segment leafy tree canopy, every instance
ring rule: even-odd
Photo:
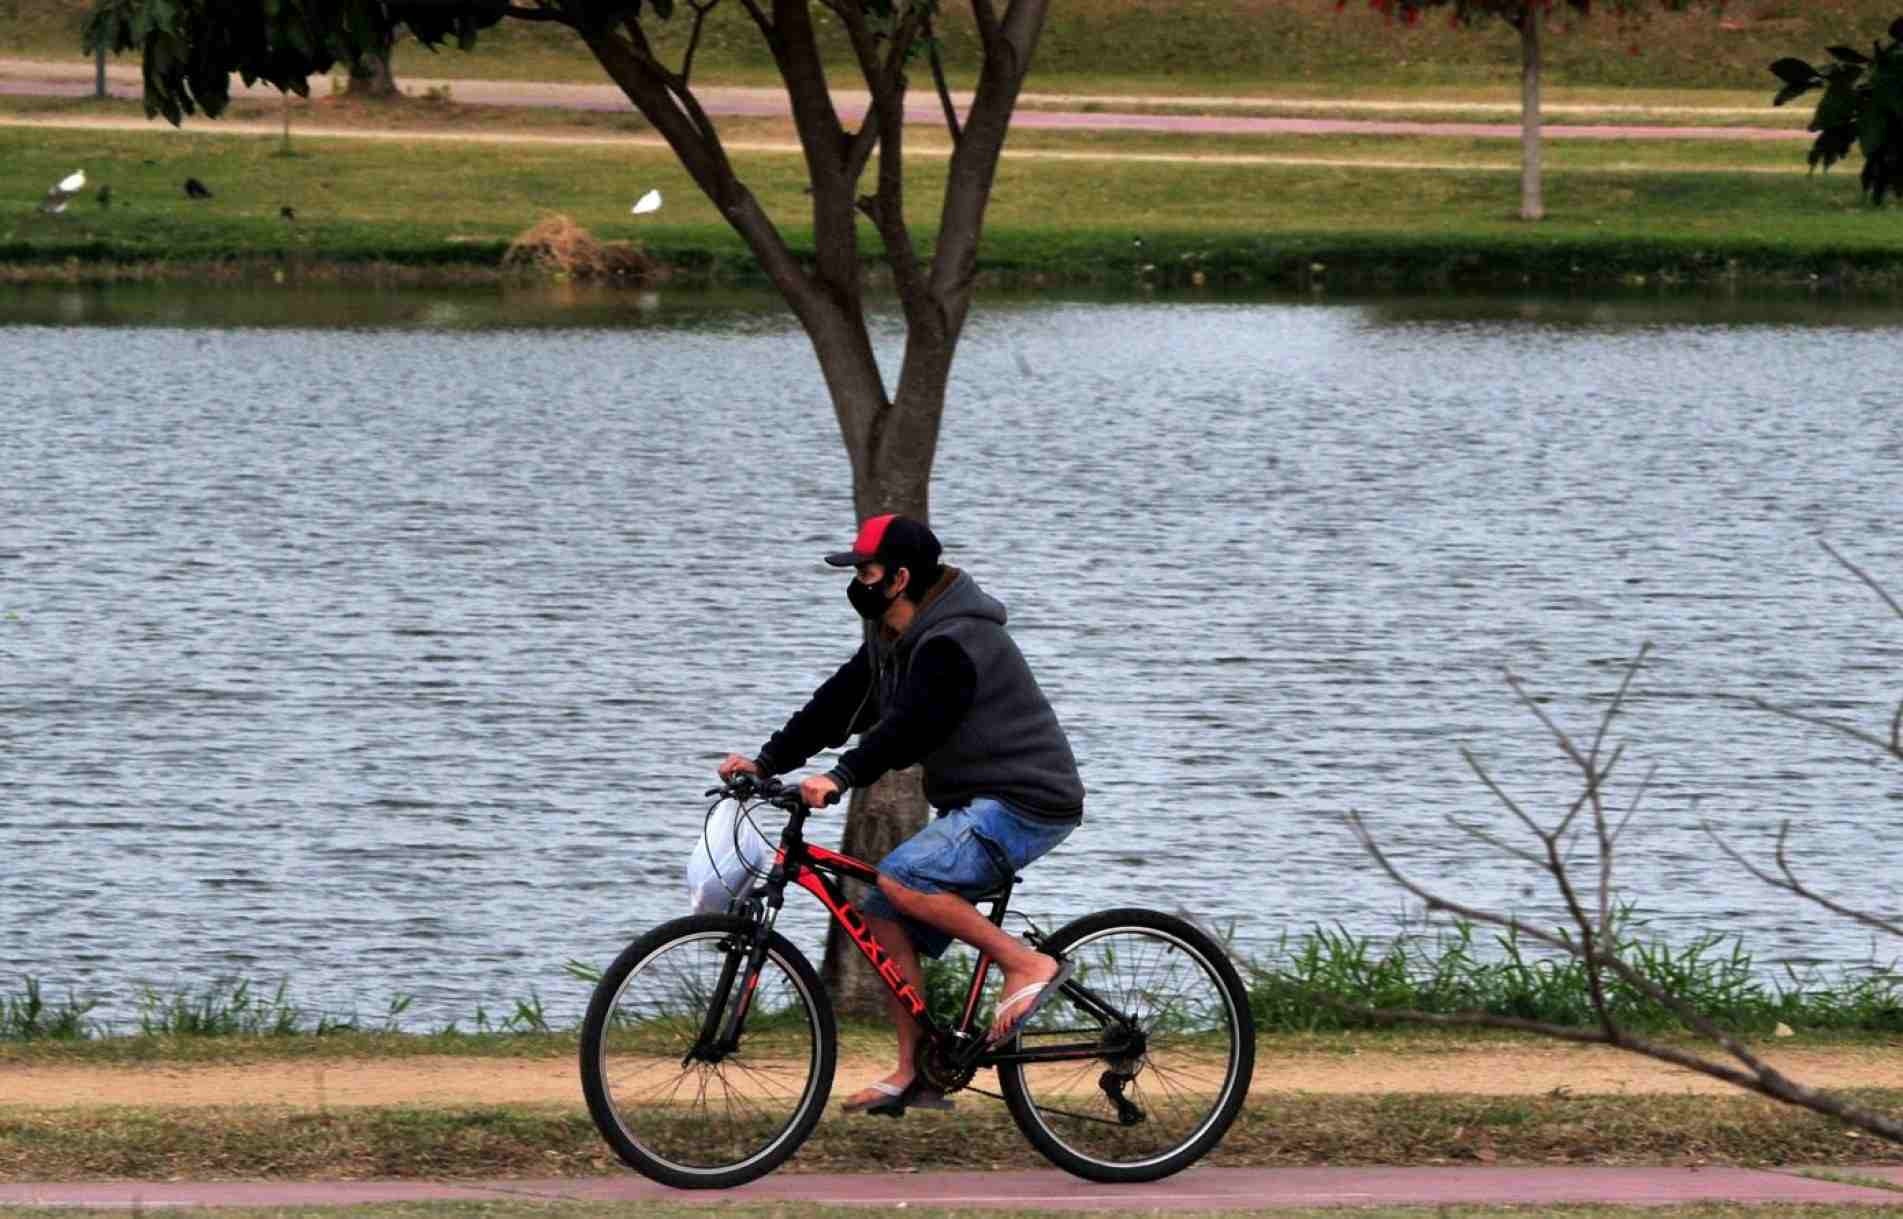
[[[1866,159],[1860,182],[1867,197],[1880,206],[1888,193],[1903,192],[1903,16],[1889,26],[1890,43],[1874,40],[1870,56],[1846,45],[1826,48],[1832,60],[1819,68],[1797,57],[1776,60],[1769,69],[1782,82],[1773,104],[1781,106],[1817,88],[1824,91],[1807,130],[1818,134],[1807,158],[1812,168],[1828,169],[1857,147]]]
[[[432,50],[452,41],[465,50],[473,46],[479,33],[506,18],[557,23],[579,29],[598,28],[640,15],[642,0],[322,0],[270,0],[264,3],[232,3],[228,0],[98,0],[83,32],[87,49],[142,54],[147,114],[163,113],[174,125],[198,109],[215,118],[229,102],[229,73],[237,72],[248,85],[261,82],[307,96],[306,78],[381,50],[399,25]],[[661,18],[671,15],[674,0],[648,0],[648,7]]]

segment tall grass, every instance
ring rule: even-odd
[[[1389,1026],[1376,1010],[1406,1009],[1433,1014],[1477,1012],[1582,1028],[1596,1023],[1584,969],[1577,960],[1538,953],[1513,934],[1482,935],[1473,924],[1457,921],[1432,930],[1404,927],[1393,937],[1359,935],[1337,926],[1284,936],[1271,952],[1235,961],[1245,981],[1258,1031],[1272,1033],[1332,1032]],[[28,976],[17,996],[0,996],[0,1042],[97,1039],[122,1036],[287,1038],[361,1032],[450,1036],[462,1034],[544,1035],[572,1033],[574,1027],[552,1025],[539,992],[515,1000],[502,1016],[479,1004],[472,1019],[423,1029],[407,1018],[414,997],[398,993],[377,1018],[293,1003],[287,980],[268,990],[246,980],[217,981],[195,992],[140,991],[135,1019],[120,1027],[96,1016],[102,998],[74,996],[49,1004],[39,979]],[[1729,1032],[1769,1035],[1781,1025],[1806,1033],[1895,1034],[1903,1031],[1903,974],[1896,965],[1838,970],[1834,977],[1794,969],[1764,970],[1738,937],[1709,933],[1675,945],[1624,911],[1617,920],[1619,951],[1641,974],[1681,997]],[[924,962],[927,1004],[939,1019],[956,1019],[963,1005],[975,957],[958,948],[940,960]],[[1657,1032],[1680,1027],[1677,1017],[1628,985],[1608,980],[1606,992],[1612,1014],[1633,1031]],[[570,983],[592,988],[600,972],[573,960],[563,968]],[[1234,957],[1233,926],[1213,930]]]
[[[1316,928],[1245,967],[1254,1016],[1261,1030],[1321,1031],[1368,1028],[1392,1023],[1372,1014],[1372,1009],[1406,1009],[1438,1015],[1473,1012],[1579,1027],[1596,1024],[1584,965],[1573,957],[1537,955],[1513,933],[1499,933],[1482,940],[1473,924],[1458,921],[1431,934],[1405,933],[1383,943],[1339,929]],[[1680,997],[1722,1027],[1740,1033],[1773,1033],[1780,1024],[1810,1032],[1903,1032],[1903,976],[1893,966],[1860,972],[1842,971],[1834,981],[1785,967],[1782,977],[1767,976],[1739,938],[1707,933],[1678,946],[1652,935],[1626,911],[1616,922],[1619,953],[1643,976]],[[1607,1009],[1628,1029],[1653,1032],[1681,1027],[1676,1015],[1624,982],[1606,980]]]
[[[87,1037],[94,1026],[88,1015],[97,1005],[97,1000],[79,1000],[70,994],[59,1006],[49,1009],[44,1001],[38,979],[26,977],[20,998],[0,997],[0,1040],[15,1041],[42,1040],[73,1040]]]

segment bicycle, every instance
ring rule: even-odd
[[[806,809],[795,786],[743,773],[707,795],[740,801],[740,812],[767,805],[789,814],[770,869],[720,913],[690,915],[657,926],[621,952],[596,985],[581,1033],[580,1068],[589,1110],[602,1136],[624,1162],[650,1178],[678,1188],[730,1188],[757,1179],[782,1164],[810,1135],[829,1099],[839,1039],[830,1001],[807,957],[774,929],[789,884],[805,888],[823,904],[926,1033],[914,1085],[948,1095],[968,1090],[1002,1100],[1027,1140],[1057,1167],[1098,1182],[1148,1182],[1179,1172],[1217,1145],[1241,1109],[1253,1071],[1254,1031],[1247,995],[1232,963],[1212,939],[1183,919],[1149,910],[1121,907],[1080,918],[1045,936],[1033,923],[1025,938],[1040,951],[1077,965],[1060,992],[1002,1042],[989,1044],[978,1014],[992,962],[979,956],[955,1022],[934,1016],[838,887],[842,876],[876,884],[876,870],[862,861],[804,841]],[[1001,927],[1017,880],[1006,868],[999,886],[975,899]],[[996,1069],[999,1093],[972,1087],[978,1070]]]

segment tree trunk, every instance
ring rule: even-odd
[[[1541,154],[1541,82],[1542,56],[1540,34],[1540,0],[1527,0],[1519,23],[1523,58],[1522,83],[1523,154],[1521,219],[1529,221],[1538,221],[1544,218]]]
[[[391,62],[395,37],[393,32],[386,40],[380,53],[366,53],[351,64],[347,96],[377,100],[389,99],[398,95],[398,89],[393,77]]]
[[[949,348],[920,338],[916,331],[909,336],[900,391],[890,404],[842,403],[840,420],[869,419],[872,423],[863,433],[844,437],[854,473],[857,519],[893,510],[929,522],[928,489],[949,372]],[[840,848],[844,853],[876,864],[891,849],[921,829],[931,817],[918,767],[891,774],[851,794]],[[883,1017],[888,989],[856,947],[834,922],[829,925],[822,977],[840,1014],[875,1019]],[[865,887],[848,881],[847,897],[857,905],[863,898]],[[814,334],[815,348],[824,348],[825,340]]]
[[[851,794],[841,848],[844,853],[876,864],[887,852],[923,827],[930,814],[923,793],[921,769],[915,767],[886,775],[869,788],[857,789]],[[859,950],[834,922],[829,924],[822,977],[838,1014],[877,1019],[885,1015],[888,989]],[[844,883],[847,900],[860,905],[868,887],[850,879]]]
[[[987,0],[977,5],[986,64],[949,168],[945,202],[928,273],[920,264],[904,221],[901,161],[903,62],[910,38],[900,38],[888,61],[876,62],[870,28],[847,21],[880,113],[877,124],[849,134],[841,125],[826,83],[823,58],[804,0],[772,0],[747,6],[774,54],[794,112],[811,182],[815,251],[811,263],[796,255],[728,161],[717,131],[690,88],[685,57],[679,74],[661,64],[637,18],[623,17],[619,27],[582,26],[580,35],[606,71],[680,158],[683,167],[748,246],[803,326],[817,356],[852,468],[856,519],[891,511],[929,521],[929,484],[952,361],[971,299],[978,238],[1011,114],[1045,15],[1047,0],[1014,0],[1001,20]],[[851,796],[841,849],[873,863],[924,825],[928,812],[917,773],[889,776]],[[906,346],[895,393],[888,394],[861,306],[865,279],[856,230],[861,211],[873,218],[887,249],[906,319]],[[833,925],[829,930],[825,977],[841,1012],[882,1014],[885,988]],[[856,184],[877,139],[879,190],[869,199],[857,197]]]

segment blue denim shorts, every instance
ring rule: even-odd
[[[1015,873],[1056,847],[1076,828],[1077,822],[1052,822],[1017,812],[1002,801],[980,797],[964,807],[948,811],[894,849],[878,863],[877,870],[911,891],[928,894],[951,892],[969,899],[998,886],[1006,879],[996,855]],[[901,915],[878,889],[873,889],[860,905],[861,912],[901,923],[920,955],[938,958],[954,939],[948,933]]]

